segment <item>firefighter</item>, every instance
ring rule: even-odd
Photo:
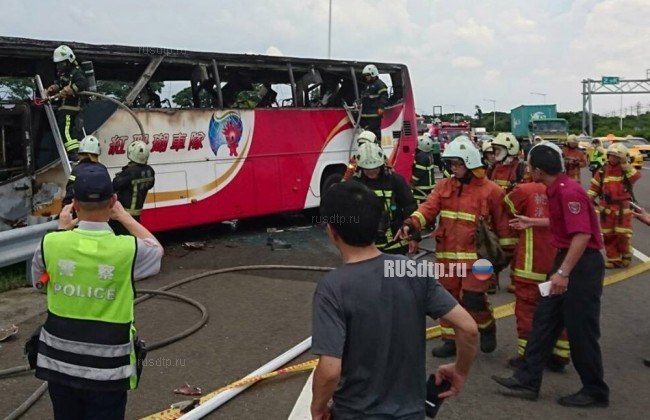
[[[561,149],[564,157],[566,171],[568,176],[579,182],[580,182],[580,170],[587,166],[587,159],[584,152],[578,148],[579,143],[576,135],[569,135],[567,138],[567,144]]]
[[[391,171],[385,164],[384,154],[381,148],[373,143],[364,143],[359,148],[356,154],[357,165],[360,169],[351,180],[362,183],[372,190],[383,202],[384,210],[380,223],[375,244],[380,251],[391,254],[407,254],[409,249],[408,239],[394,240],[395,234],[400,227],[405,217],[413,212],[417,207],[415,199],[411,190],[402,176]]]
[[[113,181],[113,186],[118,199],[124,208],[136,221],[140,222],[140,217],[148,191],[154,186],[155,180],[155,173],[153,168],[147,164],[150,152],[147,144],[142,141],[134,141],[129,146],[127,150],[127,156],[129,163],[122,168],[121,172],[117,173]],[[119,222],[111,221],[111,226],[116,234],[130,234]]]
[[[593,177],[597,171],[605,165],[606,158],[607,156],[607,152],[603,146],[601,140],[597,138],[594,138],[591,144],[592,146],[590,150],[589,157],[589,169]]]
[[[502,188],[507,193],[511,191],[515,185],[523,181],[525,173],[525,162],[519,160],[520,148],[519,144],[515,137],[510,133],[499,133],[491,143],[495,158],[495,162],[489,178]]]
[[[535,226],[520,230],[511,267],[512,278],[515,286],[515,315],[518,339],[517,344],[517,356],[509,359],[509,364],[515,368],[522,365],[523,357],[529,335],[531,331],[535,309],[540,298],[538,285],[546,281],[547,273],[551,271],[557,251],[551,244],[551,234],[548,227]],[[549,213],[546,186],[541,183],[524,183],[516,186],[505,198],[506,209],[512,217],[521,215],[533,218],[549,218]],[[564,329],[554,348],[552,358],[546,363],[549,369],[555,371],[562,371],[569,362],[570,354],[568,338]]]
[[[362,144],[366,143],[370,143],[377,144],[377,138],[375,134],[371,131],[361,131],[356,140],[358,149]],[[354,175],[357,170],[356,154],[353,154],[350,159],[345,172],[343,176],[342,181],[346,181],[350,179]]]
[[[384,109],[388,103],[388,91],[387,87],[383,81],[379,79],[379,72],[377,68],[374,64],[369,64],[364,67],[362,73],[367,83],[366,87],[361,96],[361,102],[362,106],[360,124],[362,128],[373,132],[380,143],[382,138],[381,131],[381,123],[384,113]]]
[[[493,166],[496,161],[494,150],[492,146],[492,140],[485,140],[481,145],[481,149],[483,158],[483,162],[486,169],[488,178],[490,178],[491,173]]]
[[[440,214],[438,226],[432,235],[436,241],[436,260],[448,267],[450,263],[463,263],[470,266],[478,259],[476,239],[477,228],[481,220],[486,220],[500,238],[510,237],[511,233],[503,203],[505,192],[486,177],[479,150],[473,145],[467,136],[461,135],[448,144],[442,157],[450,164],[453,176],[439,181],[430,195],[404,223],[398,234],[399,238],[417,237],[422,227],[431,222]],[[472,316],[477,323],[481,334],[481,351],[485,353],[493,352],[496,348],[496,323],[486,294],[487,282],[477,280],[469,269],[465,277],[453,276],[440,276],[439,281],[461,304]],[[450,325],[441,320],[443,345],[432,351],[433,357],[450,357],[456,354],[456,348],[454,332]],[[411,242],[411,253],[417,249],[416,242]],[[507,245],[499,239],[501,245]]]
[[[63,202],[64,206],[71,203],[74,196],[74,184],[78,173],[83,170],[85,166],[96,165],[104,166],[98,161],[99,156],[101,153],[101,146],[99,141],[95,136],[89,135],[82,139],[79,145],[78,155],[79,159],[79,163],[73,168],[66,185],[66,193]]]
[[[525,181],[525,162],[519,160],[520,152],[519,141],[510,133],[498,133],[491,144],[494,154],[495,161],[489,172],[489,178],[504,190],[505,193],[509,193],[513,189],[515,185]],[[495,272],[493,278],[489,283],[488,294],[495,294],[499,286],[499,272]],[[514,284],[512,278],[507,290],[510,293],[514,293]]]
[[[601,220],[601,228],[607,255],[606,268],[626,267],[630,265],[632,256],[631,240],[632,232],[632,212],[630,208],[630,200],[635,201],[632,186],[642,176],[629,161],[629,154],[627,149],[623,144],[613,143],[607,150],[607,164],[597,171],[591,181],[591,185],[588,194],[597,204]]]
[[[433,156],[434,162],[434,163],[438,168],[441,173],[444,171],[444,168],[441,156],[441,149],[439,139],[436,137],[431,137],[433,143],[432,144],[432,150],[431,152]]]
[[[56,106],[56,117],[58,126],[68,158],[72,162],[78,161],[79,139],[83,134],[83,121],[81,115],[81,111],[85,101],[79,96],[79,92],[84,91],[89,87],[89,83],[83,71],[80,67],[72,50],[67,45],[62,45],[54,50],[53,59],[56,66],[57,78],[52,85],[47,88],[48,97],[57,94],[59,100]]]
[[[418,138],[418,144],[412,170],[411,185],[413,193],[418,205],[422,203],[431,192],[435,185],[435,166],[432,152],[433,142],[427,132]]]

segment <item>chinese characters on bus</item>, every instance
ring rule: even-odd
[[[187,133],[180,133],[172,134],[164,133],[154,134],[151,144],[151,153],[157,152],[162,153],[169,151],[167,149],[177,152],[181,150],[198,150],[203,148],[203,141],[205,137],[205,133],[200,131],[189,134],[189,140]],[[128,140],[128,136],[122,136],[114,135],[110,141],[108,155],[120,155],[126,153],[126,143]],[[149,145],[149,134],[134,134],[131,141],[143,141]],[[170,143],[170,136],[171,138],[171,146]]]

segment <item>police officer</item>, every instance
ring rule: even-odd
[[[69,420],[97,418],[108,419],[124,419],[128,391],[137,387],[145,352],[134,327],[134,280],[158,274],[164,250],[153,235],[130,216],[123,208],[113,193],[110,176],[104,166],[85,166],[77,175],[73,203],[64,207],[59,217],[59,231],[46,234],[35,252],[32,263],[32,277],[39,280],[45,272],[50,276],[46,286],[48,313],[40,332],[36,361],[36,377],[48,382],[55,420]],[[107,224],[110,217],[121,222],[133,236],[115,236]],[[72,218],[73,206],[78,215],[79,227],[75,228],[77,220]]]
[[[366,87],[361,96],[362,109],[361,112],[360,126],[365,129],[373,132],[381,145],[382,134],[381,136],[381,121],[384,113],[384,109],[388,103],[388,89],[384,82],[379,79],[379,71],[375,65],[371,64],[364,67],[362,73],[365,78],[367,83]]]
[[[82,139],[79,145],[79,163],[73,168],[66,185],[66,193],[63,202],[64,206],[71,203],[74,195],[74,184],[77,174],[87,166],[99,165],[104,166],[98,162],[98,158],[101,153],[101,146],[99,140],[90,134]]]
[[[127,156],[129,163],[123,167],[121,172],[117,173],[113,181],[113,187],[118,197],[118,199],[125,209],[135,220],[139,222],[144,203],[149,190],[154,187],[155,179],[155,173],[153,168],[147,164],[150,153],[148,146],[142,141],[135,141],[128,146],[127,151]],[[117,221],[112,221],[111,226],[116,234],[129,234]]]
[[[599,342],[600,332],[600,305],[604,276],[604,260],[600,251],[603,247],[598,218],[592,202],[579,184],[564,173],[563,157],[560,148],[553,144],[544,142],[531,149],[528,159],[533,180],[547,185],[549,218],[533,218],[519,216],[511,222],[514,228],[523,229],[533,226],[550,226],[552,245],[557,248],[558,252],[548,278],[551,282],[550,296],[540,298],[535,314],[522,365],[518,367],[512,377],[492,377],[496,382],[506,388],[502,394],[527,399],[538,399],[544,368],[563,327],[567,328],[572,359],[582,382],[582,389],[576,393],[559,399],[559,404],[572,407],[607,407],[609,403],[609,389],[603,378],[603,366]]]
[[[69,160],[74,162],[78,160],[79,139],[83,134],[83,121],[80,114],[84,101],[78,94],[88,88],[89,83],[83,71],[79,66],[72,49],[65,45],[61,45],[53,52],[53,60],[56,65],[57,78],[52,85],[47,88],[47,95],[51,96],[58,93],[59,101],[56,114],[58,126],[64,145]]]
[[[356,155],[357,164],[360,169],[351,180],[362,183],[372,190],[382,201],[384,210],[377,233],[375,244],[380,251],[392,254],[408,254],[408,240],[394,240],[395,234],[400,227],[405,217],[413,212],[417,207],[415,199],[411,190],[402,176],[391,171],[385,164],[385,159],[383,151],[378,145],[371,143],[364,143],[359,148]]]

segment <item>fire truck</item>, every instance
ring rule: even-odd
[[[455,138],[460,135],[467,135],[469,138],[471,135],[471,127],[469,121],[453,122],[445,122],[435,121],[430,128],[430,134],[432,137],[436,137],[441,141],[445,140],[447,141],[451,141]]]

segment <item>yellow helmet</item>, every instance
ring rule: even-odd
[[[504,147],[507,151],[507,155],[517,157],[519,154],[520,146],[517,140],[512,133],[503,133],[498,133],[494,140],[492,142],[492,146],[500,146]]]
[[[483,142],[481,146],[481,150],[483,154],[490,152],[494,152],[492,145],[492,141],[491,140],[487,140]]]
[[[614,143],[609,146],[607,151],[607,155],[613,155],[619,158],[623,161],[626,161],[629,155],[629,151],[628,151],[627,147],[622,144],[618,143]]]
[[[575,135],[569,135],[567,138],[567,144],[569,145],[573,145],[577,146],[579,142],[578,141],[578,137]]]

